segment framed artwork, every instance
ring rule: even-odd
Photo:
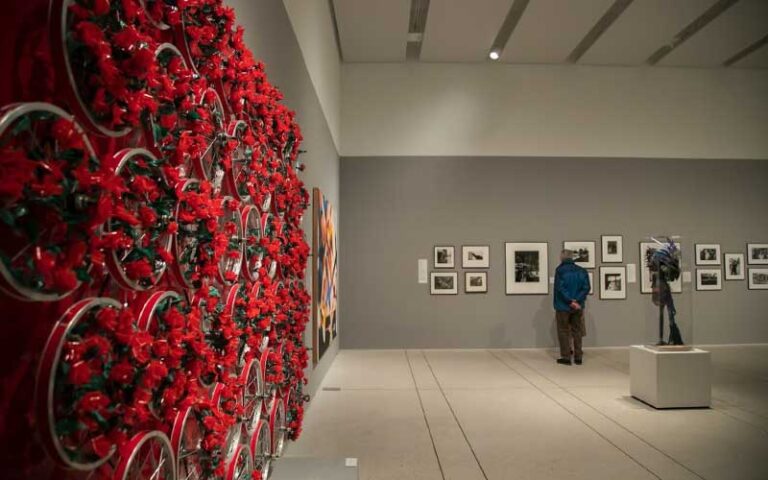
[[[458,295],[457,278],[457,272],[431,272],[431,295]]]
[[[489,268],[489,254],[490,246],[462,246],[462,268],[472,269],[473,268]]]
[[[745,261],[744,254],[740,253],[726,253],[724,256],[724,267],[725,271],[724,280],[728,281],[731,280],[745,280],[745,274],[744,265]]]
[[[593,272],[586,272],[588,273],[589,281],[590,286],[589,295],[593,295],[594,293],[594,277]]]
[[[506,294],[510,295],[523,294],[549,294],[548,271],[548,244],[544,242],[522,242],[514,243],[508,241],[505,245],[505,266]]]
[[[639,258],[640,266],[640,279],[641,293],[646,294],[652,293],[652,280],[650,271],[646,262],[646,253],[650,250],[654,251],[659,248],[659,244],[652,242],[640,242],[640,254]],[[672,293],[682,293],[682,273],[679,278],[673,282],[670,282],[670,289]],[[682,247],[678,244],[679,247],[682,255]]]
[[[748,289],[753,290],[768,290],[768,268],[750,268],[749,270]]]
[[[337,287],[338,279],[336,233],[334,217],[334,210],[331,204],[318,188],[313,188],[313,223],[312,258],[314,274],[313,279],[313,365],[317,364],[337,335]]]
[[[454,246],[434,246],[434,268],[454,268],[455,264],[454,257]]]
[[[768,265],[768,244],[747,244],[747,260],[748,264],[753,265]]]
[[[487,284],[487,272],[465,272],[465,293],[487,293],[488,289]]]
[[[602,263],[623,263],[623,237],[620,235],[601,235],[601,257]]]
[[[712,269],[696,269],[696,291],[703,291],[722,290],[722,272],[720,268],[716,268]]]
[[[574,263],[584,268],[595,268],[595,241],[566,241],[562,243],[564,249],[572,250],[574,253]]]
[[[608,266],[606,267],[600,267],[600,299],[605,300],[621,300],[626,299],[627,292],[626,269],[624,266]]]
[[[719,244],[696,244],[695,247],[696,265],[720,265],[721,249]]]

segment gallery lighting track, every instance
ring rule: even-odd
[[[651,55],[646,62],[649,65],[655,65],[661,60],[669,54],[676,48],[718,17],[729,8],[735,4],[738,0],[720,0],[712,6],[685,27],[677,34],[673,38],[668,44],[663,46]]]
[[[507,43],[529,3],[529,0],[515,0],[511,6],[489,51],[489,58],[496,61],[500,58]]]
[[[619,17],[634,0],[616,0],[608,9],[589,31],[569,55],[566,60],[567,63],[576,63],[602,35]]]
[[[418,61],[420,58],[422,43],[430,4],[430,0],[412,0],[411,3],[406,51],[406,61]]]

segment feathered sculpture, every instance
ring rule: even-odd
[[[652,277],[652,302],[659,307],[659,341],[656,345],[685,345],[675,319],[676,311],[673,297],[670,287],[670,283],[678,279],[681,273],[680,260],[680,250],[675,242],[670,238],[666,238],[665,242],[654,239],[660,246],[654,250],[649,249],[646,253],[646,262]],[[668,310],[670,333],[668,342],[664,341],[664,307]]]

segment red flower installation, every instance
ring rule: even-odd
[[[154,81],[157,74],[156,63],[154,57],[155,43],[144,27],[146,21],[137,0],[108,1],[74,0],[55,0],[53,4],[54,48],[54,56],[62,67],[59,73],[70,94],[71,106],[81,117],[87,127],[95,133],[111,136],[121,136],[140,124],[141,116],[145,110],[155,111],[158,103],[148,92],[148,85]]]
[[[57,300],[73,292],[81,283],[90,281],[89,271],[93,263],[103,264],[103,255],[91,247],[90,240],[112,213],[106,190],[116,189],[116,184],[101,167],[89,142],[69,115],[53,105],[38,103],[12,105],[1,111],[0,126],[0,218],[4,232],[0,258],[0,272],[2,276],[2,287],[9,295],[26,300]]]
[[[58,90],[51,90],[52,101],[73,110],[75,118],[52,104],[32,103],[7,106],[0,111],[0,290],[18,299],[53,303],[48,311],[65,312],[55,324],[42,355],[35,381],[35,413],[29,425],[38,429],[47,453],[61,467],[89,472],[93,478],[165,478],[264,479],[287,439],[296,439],[302,430],[308,355],[303,343],[311,300],[303,284],[309,252],[301,225],[310,197],[298,175],[301,133],[294,116],[243,41],[243,29],[235,25],[233,11],[218,0],[51,0],[51,47],[40,46],[42,63],[49,53]],[[74,118],[99,138],[92,145]]]
[[[58,322],[47,343],[37,378],[36,399],[37,412],[50,420],[43,425],[45,443],[54,459],[66,466],[79,469],[93,469],[104,463],[121,446],[128,440],[128,435],[134,428],[143,426],[149,418],[149,412],[137,387],[141,376],[150,368],[151,337],[137,330],[130,310],[122,309],[117,301],[106,298],[90,298],[75,303]]]
[[[122,181],[120,195],[114,199],[115,203],[112,214],[105,227],[103,236],[98,241],[107,251],[107,263],[114,277],[123,287],[138,290],[144,290],[157,284],[167,265],[172,261],[171,246],[172,237],[171,233],[177,201],[174,189],[168,185],[163,174],[160,161],[147,151],[142,149],[124,149],[116,154],[117,164],[115,175]]]

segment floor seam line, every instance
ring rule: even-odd
[[[453,417],[462,434],[462,435],[474,458],[485,480],[489,479],[472,445],[467,436],[465,431],[444,391],[442,386],[435,373],[427,357],[422,349],[421,354],[431,373]]]
[[[568,409],[564,405],[540,388],[536,386],[521,373],[498,357],[492,352],[488,352],[508,368],[528,381],[541,393],[554,402],[562,409],[600,437],[601,438],[643,469],[658,479],[663,480],[659,475],[631,455],[601,433],[594,427],[590,425],[583,419]],[[521,362],[528,368],[534,371],[548,381],[562,390],[560,386],[544,375],[535,370],[523,361],[516,358],[515,359]]]
[[[542,373],[535,369],[523,360],[519,358],[512,353],[508,352],[513,358],[527,367],[581,403],[593,410],[601,416],[636,438],[646,445],[659,453],[684,469],[702,480],[707,480],[703,476],[693,470],[672,457],[668,454],[608,416],[604,414],[594,407],[570,391],[558,384]],[[551,399],[589,428],[643,468],[650,473],[661,480],[660,476],[620,447],[608,439],[585,421],[570,411],[556,400]],[[523,375],[500,359],[499,361],[517,373]],[[542,389],[542,393],[548,396]]]
[[[425,423],[433,448],[440,473],[443,480],[446,480],[445,476],[432,432],[427,418],[426,413],[413,370],[407,350],[404,350],[404,352],[413,383]]]

